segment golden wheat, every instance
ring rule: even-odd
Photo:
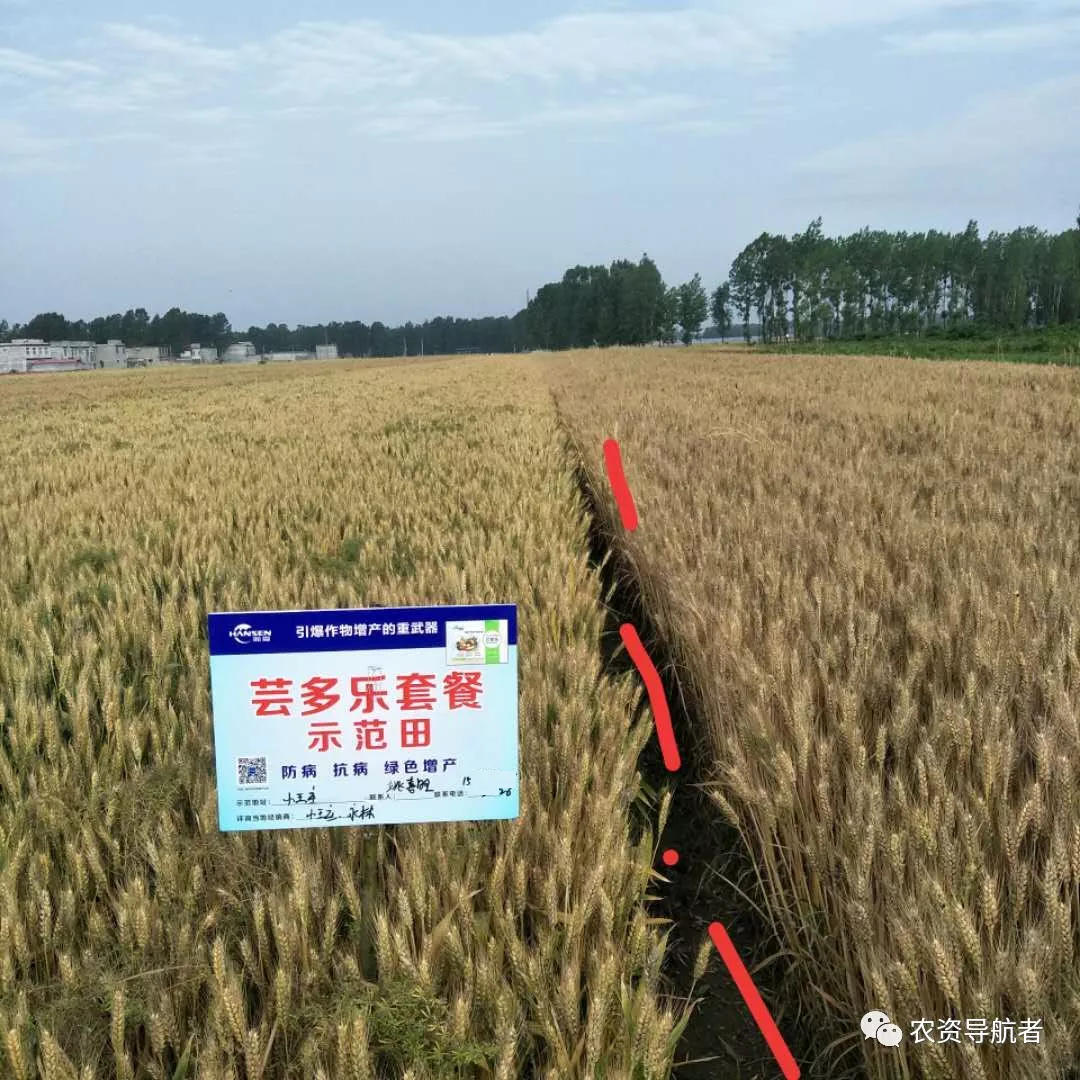
[[[1080,528],[1080,395],[1074,371],[851,358],[774,358],[697,350],[609,350],[547,358],[548,375],[609,535],[639,585],[646,611],[676,661],[682,688],[702,724],[690,752],[707,762],[716,806],[739,828],[761,874],[769,916],[797,964],[788,982],[845,1053],[854,1045],[862,1012],[881,1007],[905,1026],[917,1018],[1042,1018],[1045,1031],[1038,1045],[904,1044],[885,1053],[871,1040],[861,1048],[871,1077],[1044,1078],[1063,1075],[1080,1060],[1080,833]],[[618,437],[641,523],[632,535],[622,530],[601,461],[601,445]]]
[[[642,913],[653,853],[649,835],[634,841],[627,816],[649,720],[630,724],[640,696],[634,679],[606,677],[598,645],[604,620],[597,576],[589,565],[586,516],[540,367],[472,361],[137,373],[15,380],[0,387],[0,903],[0,1073],[18,1078],[117,1077],[485,1077],[662,1076],[671,1065],[673,1017],[659,1007],[661,938]],[[521,817],[518,821],[224,836],[217,831],[205,625],[207,611],[517,601],[521,617]]]

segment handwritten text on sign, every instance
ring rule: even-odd
[[[518,817],[517,618],[514,605],[471,606],[335,611],[283,611],[210,614],[208,624],[220,828],[224,831],[339,825],[505,819]]]

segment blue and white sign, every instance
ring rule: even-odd
[[[442,607],[216,613],[208,615],[211,687],[220,829],[226,831],[517,818],[519,811],[517,612],[514,604]]]

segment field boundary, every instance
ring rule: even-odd
[[[652,805],[658,805],[666,791],[672,799],[661,845],[679,851],[678,866],[659,870],[660,882],[648,899],[654,904],[650,914],[670,922],[663,972],[675,1004],[692,1009],[673,1069],[674,1080],[711,1080],[719,1075],[736,1080],[771,1080],[782,1075],[776,1060],[709,937],[709,924],[718,920],[723,923],[805,1076],[814,1076],[812,1030],[793,1011],[796,996],[783,994],[784,973],[775,961],[782,949],[763,916],[738,895],[755,876],[750,855],[737,832],[717,815],[703,792],[702,747],[681,679],[677,652],[662,638],[644,602],[636,569],[626,548],[617,510],[606,501],[607,478],[589,473],[584,451],[564,420],[556,399],[555,405],[588,522],[591,561],[602,582],[605,601],[604,662],[611,674],[637,670],[622,644],[619,627],[632,622],[657,669],[669,703],[677,742],[684,752],[677,775],[666,769],[658,739],[651,737],[638,763]],[[704,943],[710,951],[708,969],[696,985],[693,977],[697,953]],[[649,704],[643,695],[634,720],[639,719]],[[647,822],[632,823],[644,830]]]

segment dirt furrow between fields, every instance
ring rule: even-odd
[[[814,1057],[810,1033],[794,1012],[794,996],[783,995],[784,963],[767,960],[781,951],[764,918],[754,909],[754,866],[737,833],[720,820],[702,793],[707,777],[695,752],[694,717],[680,681],[676,645],[660,634],[644,600],[631,556],[623,542],[623,526],[602,493],[605,476],[591,473],[575,437],[562,420],[582,499],[588,513],[592,562],[602,582],[606,605],[603,655],[612,675],[621,675],[635,667],[621,642],[619,627],[628,621],[637,629],[663,681],[683,762],[677,774],[666,769],[657,738],[650,740],[638,764],[654,810],[669,792],[668,814],[656,843],[656,867],[662,878],[653,888],[653,916],[671,921],[664,971],[673,999],[682,1009],[688,1000],[694,1006],[675,1057],[675,1080],[708,1080],[721,1076],[739,1080],[771,1080],[782,1075],[775,1059],[709,939],[707,926],[716,920],[722,922],[754,977],[756,985],[806,1076],[815,1074],[806,1064]],[[668,849],[678,852],[678,862],[670,869],[661,862],[660,853]]]

